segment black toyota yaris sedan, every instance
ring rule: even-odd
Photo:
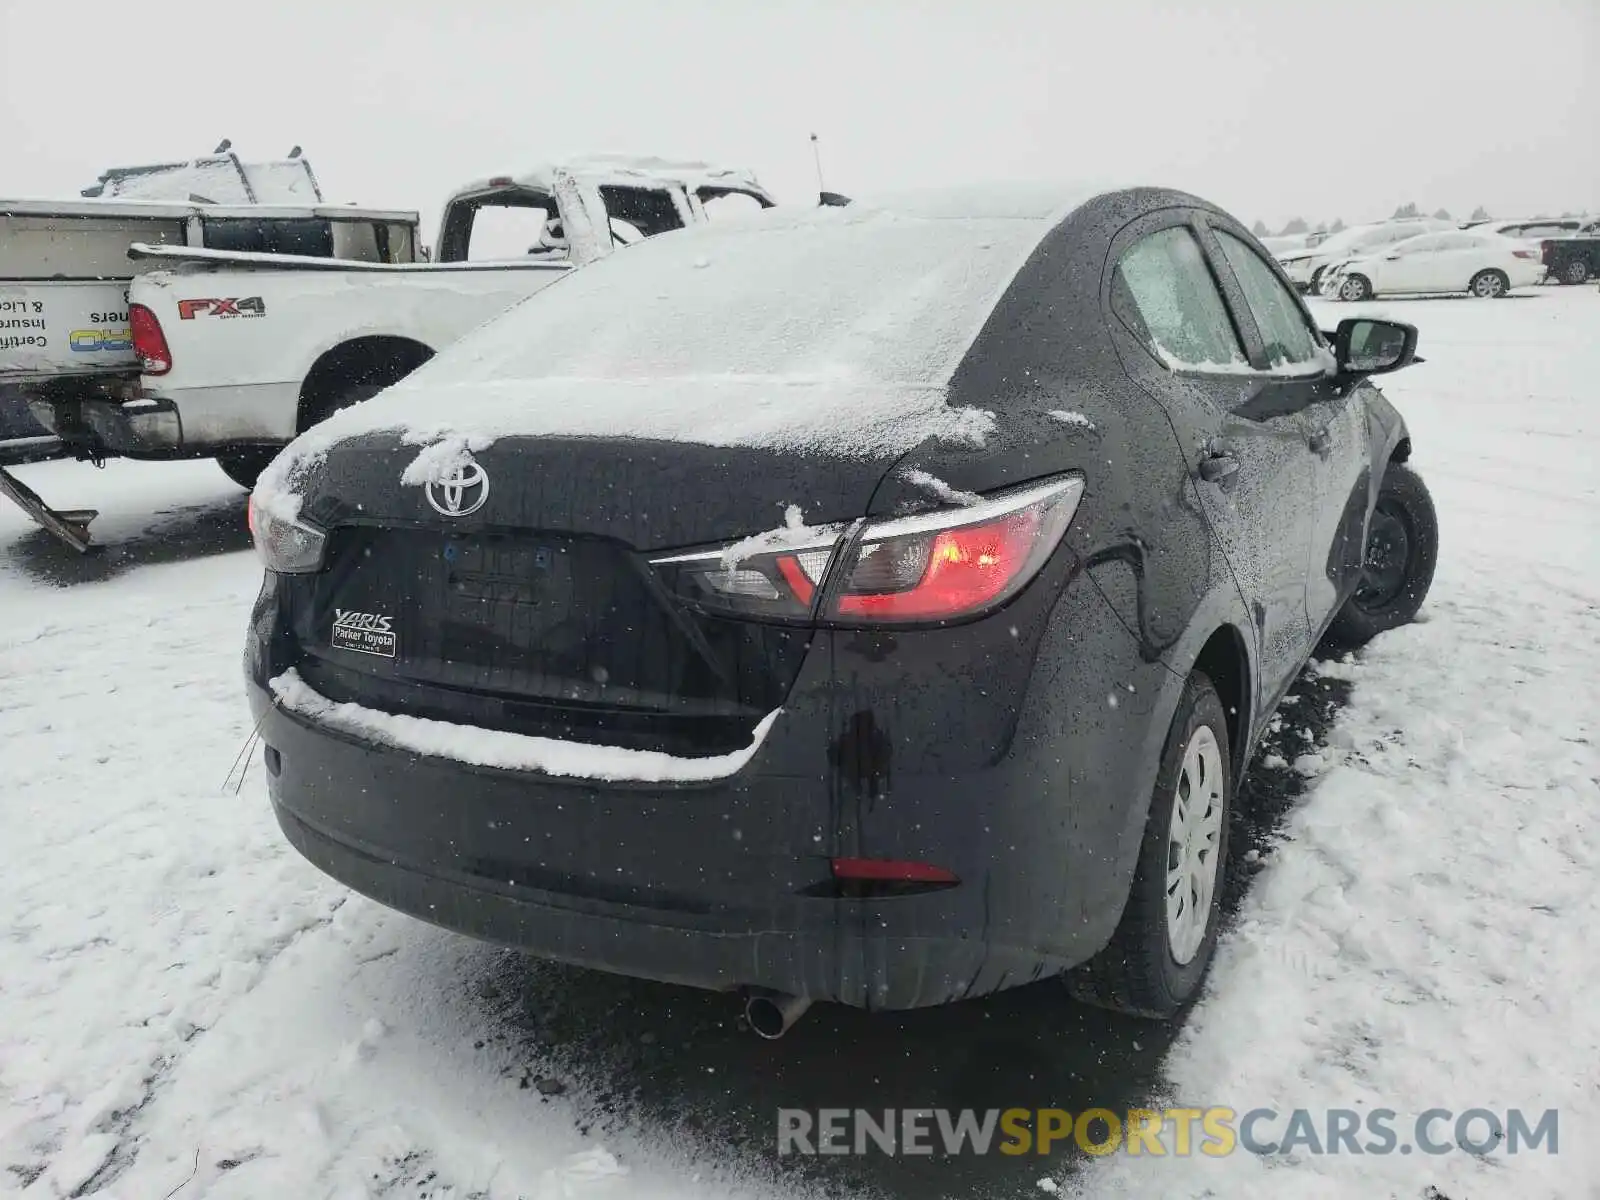
[[[276,815],[290,842],[326,873],[386,905],[456,931],[607,971],[745,993],[756,1028],[774,1036],[811,1000],[887,1009],[944,1003],[1063,973],[1077,996],[1135,1013],[1168,1017],[1195,995],[1216,943],[1233,797],[1273,708],[1324,636],[1352,646],[1412,618],[1432,581],[1437,528],[1402,419],[1368,379],[1414,361],[1414,329],[1362,319],[1323,335],[1279,269],[1239,222],[1189,194],[1134,189],[1078,197],[996,192],[754,216],[649,240],[572,273],[453,347],[399,385],[311,430],[277,459],[251,498],[252,532],[267,567],[245,658]]]

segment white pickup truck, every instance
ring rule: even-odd
[[[171,246],[137,246],[131,253],[151,270],[136,277],[130,291],[132,340],[142,371],[137,397],[95,409],[89,422],[107,451],[134,458],[215,457],[229,477],[248,487],[279,448],[312,424],[393,384],[465,333],[576,268],[633,241],[703,221],[721,205],[766,208],[775,202],[750,173],[659,159],[589,158],[475,183],[458,191],[445,205],[435,261],[405,265],[337,262],[292,256],[222,253]]]
[[[131,394],[138,372],[128,321],[128,289],[133,277],[153,264],[131,262],[127,253],[133,243],[228,250],[267,250],[403,264],[416,258],[417,214],[325,205],[308,161],[302,158],[262,163],[242,163],[235,154],[218,154],[186,162],[112,169],[79,199],[0,200],[0,441],[45,433],[28,412],[29,401]]]

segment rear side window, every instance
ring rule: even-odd
[[[1142,325],[1142,335],[1168,366],[1175,369],[1249,368],[1228,311],[1194,234],[1187,227],[1173,227],[1146,236],[1127,250],[1117,264],[1113,285],[1124,289]]]
[[[751,193],[730,189],[700,188],[697,193],[707,218],[714,221],[726,217],[739,217],[761,212],[765,206],[761,200]]]
[[[602,185],[599,190],[609,217],[614,221],[626,222],[646,238],[683,227],[683,219],[670,193],[664,189],[609,185]]]
[[[1265,345],[1270,367],[1275,367],[1317,362],[1319,345],[1302,314],[1299,304],[1269,266],[1242,240],[1223,230],[1216,230],[1226,259],[1237,277]]]
[[[554,204],[548,207],[520,201],[520,203],[486,204],[477,207],[472,217],[466,257],[470,261],[503,260],[517,258],[539,251]]]

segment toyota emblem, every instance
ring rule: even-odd
[[[487,474],[478,463],[469,459],[442,481],[429,481],[425,487],[425,496],[431,507],[441,515],[456,517],[469,515],[481,509],[487,500],[489,485]]]

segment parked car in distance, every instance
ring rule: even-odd
[[[1541,244],[1541,257],[1552,278],[1563,284],[1578,285],[1600,276],[1600,226],[1571,236],[1546,239]]]
[[[1192,195],[1147,188],[1075,196],[991,188],[703,226],[640,244],[527,299],[367,403],[334,415],[279,455],[251,495],[251,530],[267,571],[247,635],[246,670],[275,815],[291,844],[329,875],[391,907],[470,935],[622,974],[745,993],[751,1027],[775,1037],[813,1000],[885,1009],[943,1004],[1064,972],[1079,997],[1147,1016],[1170,1017],[1196,995],[1217,939],[1233,796],[1277,705],[1325,632],[1351,646],[1410,619],[1429,590],[1437,529],[1402,417],[1367,379],[1413,361],[1415,328],[1364,318],[1324,336],[1277,267],[1240,222]]]
[[[1332,263],[1428,232],[1454,228],[1453,223],[1433,218],[1403,218],[1376,224],[1352,227],[1329,237],[1314,247],[1276,255],[1289,279],[1303,292],[1316,292],[1319,288],[1323,271]]]
[[[1493,233],[1522,240],[1540,242],[1546,239],[1600,232],[1600,218],[1580,217],[1576,218],[1551,218],[1474,222],[1463,225],[1462,228],[1477,233]]]
[[[1360,301],[1375,295],[1466,292],[1478,298],[1501,298],[1516,288],[1533,287],[1544,280],[1546,269],[1536,245],[1491,233],[1459,230],[1422,235],[1390,245],[1366,255],[1333,264],[1325,271],[1321,292],[1345,301]]]
[[[1321,230],[1302,234],[1259,237],[1257,242],[1277,257],[1281,257],[1283,254],[1318,246],[1331,235],[1326,231]]]

